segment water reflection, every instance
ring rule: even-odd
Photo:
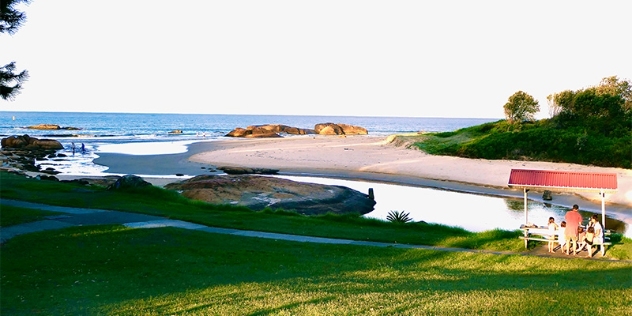
[[[478,232],[498,228],[508,230],[515,230],[525,223],[524,204],[524,199],[488,196],[435,189],[380,183],[312,177],[284,176],[279,177],[296,181],[345,186],[368,194],[369,188],[373,188],[376,202],[374,211],[364,216],[385,220],[387,215],[391,211],[406,211],[414,221],[422,221],[460,227],[469,231]],[[528,200],[528,222],[543,226],[547,224],[549,217],[554,217],[557,224],[563,220],[568,207]],[[629,238],[632,232],[627,232],[627,228],[624,222],[606,216],[606,228],[619,232],[624,232]],[[596,213],[579,210],[587,224],[589,217]]]

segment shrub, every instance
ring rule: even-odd
[[[403,211],[389,211],[386,218],[388,221],[398,223],[406,223],[412,221],[412,220],[409,216],[410,214]]]

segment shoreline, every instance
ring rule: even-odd
[[[108,153],[101,153],[94,163],[109,167],[107,173],[140,175],[160,185],[185,179],[174,175],[194,176],[204,174],[223,174],[216,167],[228,166],[279,169],[279,175],[306,176],[387,183],[401,185],[432,188],[478,194],[522,198],[524,191],[507,187],[510,170],[514,168],[617,173],[619,190],[613,194],[606,194],[606,213],[616,213],[618,218],[628,218],[627,222],[632,223],[632,170],[587,166],[574,164],[527,161],[470,159],[456,157],[431,155],[391,143],[389,136],[336,136],[306,135],[280,138],[235,138],[191,143],[186,153],[153,155],[132,155]],[[568,207],[577,203],[581,209],[601,212],[601,200],[597,192],[553,192],[553,201],[542,200],[542,191],[532,190],[528,196],[532,200]]]

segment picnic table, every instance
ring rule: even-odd
[[[551,241],[557,242],[559,244],[561,240],[566,237],[559,235],[559,231],[553,231],[549,230],[547,226],[533,226],[521,225],[520,229],[523,231],[523,235],[519,238],[524,239],[525,243],[525,248],[527,248],[529,240],[536,241],[550,242]],[[604,237],[602,243],[593,243],[593,246],[600,246],[601,250],[601,255],[604,256],[605,254],[605,246],[613,245],[612,244],[609,237],[611,233],[609,229],[604,232]],[[586,226],[581,226],[584,227],[586,230]]]

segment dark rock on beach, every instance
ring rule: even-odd
[[[56,150],[63,149],[63,145],[55,140],[34,138],[27,135],[21,136],[11,136],[4,138],[0,141],[2,146],[2,150],[0,154],[0,160],[3,169],[14,170],[37,172],[52,174],[58,173],[53,170],[41,170],[36,164],[36,160],[44,160],[50,156],[55,155]]]
[[[140,188],[145,187],[153,185],[146,181],[141,177],[134,175],[126,175],[117,179],[113,184],[108,187],[108,190],[124,190],[129,189]]]
[[[7,149],[23,149],[56,150],[65,148],[59,141],[50,139],[39,139],[28,135],[16,136],[15,135],[4,138],[2,138],[1,143],[2,148]]]
[[[298,182],[280,178],[250,175],[202,175],[183,181],[166,185],[164,188],[181,191],[185,197],[215,204],[227,204],[244,206],[254,210],[262,210],[266,208],[275,209],[292,210],[301,214],[310,215],[324,214],[329,212],[339,214],[365,214],[373,211],[375,201],[371,199],[367,195],[352,189],[341,186],[326,185]]]
[[[236,167],[231,167],[225,166],[223,167],[218,167],[217,169],[231,175],[248,174],[256,174],[271,175],[278,174],[279,170],[278,169],[258,168]]]

